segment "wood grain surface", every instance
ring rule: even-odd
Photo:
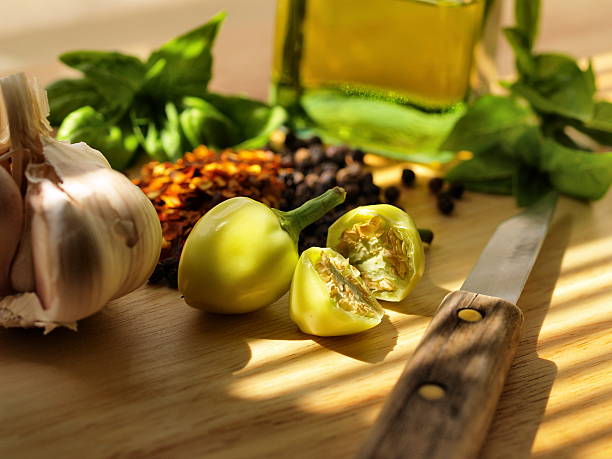
[[[238,317],[211,316],[186,306],[174,290],[146,286],[108,305],[102,312],[81,322],[77,333],[62,329],[44,337],[38,330],[0,330],[0,458],[269,458],[345,458],[355,455],[427,326],[434,309],[448,292],[459,288],[496,226],[517,210],[511,198],[467,193],[451,218],[439,215],[425,185],[429,171],[420,170],[416,188],[402,191],[401,204],[420,225],[434,230],[436,239],[427,252],[426,276],[410,297],[400,304],[386,304],[388,314],[379,326],[358,336],[313,339],[300,333],[289,319],[286,297],[256,313]],[[612,306],[612,192],[603,199],[589,205],[561,198],[548,236],[518,305],[526,316],[522,337],[482,452],[481,458],[612,458]],[[271,15],[272,0],[213,2],[182,1],[124,15],[94,15],[74,28],[60,22],[42,21],[39,29],[4,27],[3,54],[19,66],[5,65],[0,73],[25,69],[47,82],[67,72],[39,49],[51,54],[100,41],[103,33],[112,42],[105,46],[139,53],[200,22],[222,3],[229,5],[232,19],[221,35],[219,55],[226,56],[216,71],[215,87],[263,96],[267,85]],[[590,25],[610,16],[610,0],[587,0],[583,2],[547,1],[541,48],[558,49],[561,42],[585,55],[594,53],[602,93],[612,97],[612,46],[610,27]],[[380,185],[399,183],[401,164],[375,163],[375,181]],[[16,11],[29,1],[8,3]],[[256,60],[266,63],[244,72]],[[30,8],[31,16],[43,8]]]
[[[289,318],[286,297],[259,312],[237,317],[212,316],[185,306],[177,292],[166,288],[145,287],[109,305],[102,312],[80,323],[78,333],[60,329],[45,337],[38,330],[0,330],[0,458],[211,457],[215,458],[318,457],[345,458],[356,453],[426,328],[434,309],[448,291],[458,289],[497,224],[517,211],[511,198],[466,193],[452,218],[441,216],[434,209],[435,201],[426,190],[424,173],[415,189],[403,192],[401,202],[421,226],[433,228],[436,238],[427,253],[427,269],[423,280],[409,298],[400,304],[386,304],[388,314],[379,326],[358,336],[313,339],[300,333]],[[541,458],[610,457],[612,453],[612,397],[609,386],[612,363],[610,328],[612,324],[612,193],[601,201],[588,205],[561,198],[551,228],[519,304],[525,315],[524,332],[482,454],[484,458],[512,458],[533,456]],[[375,179],[381,184],[399,181],[398,166],[379,167]]]

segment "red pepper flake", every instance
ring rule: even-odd
[[[280,157],[272,152],[265,150],[257,150],[223,151],[219,153],[200,145],[194,151],[187,153],[175,163],[154,161],[147,164],[142,168],[139,179],[133,180],[151,200],[158,214],[162,227],[164,242],[160,259],[161,263],[168,258],[178,258],[183,245],[192,227],[203,214],[222,201],[237,196],[246,196],[264,203],[272,207],[279,207],[284,186],[283,180],[279,177]]]

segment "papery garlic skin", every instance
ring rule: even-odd
[[[98,311],[109,301],[127,294],[144,284],[156,266],[161,249],[162,237],[161,226],[154,207],[141,190],[122,174],[112,169],[103,154],[83,143],[73,144],[57,141],[46,135],[44,122],[33,120],[31,126],[39,126],[37,139],[29,139],[27,150],[33,153],[25,166],[22,182],[25,186],[25,203],[28,232],[22,232],[21,246],[24,250],[15,257],[11,274],[13,290],[21,290],[19,286],[29,286],[28,261],[33,267],[33,293],[18,294],[0,299],[0,324],[7,326],[42,326],[47,331],[58,325],[72,326],[77,321]],[[0,80],[8,116],[23,116],[22,112],[43,113],[47,102],[37,99],[41,93],[29,86],[24,76],[12,76]],[[32,132],[18,122],[10,122],[11,141],[14,132],[23,133]],[[27,99],[34,106],[26,109],[20,105]],[[38,143],[40,151],[31,151]],[[24,255],[21,266],[16,262]],[[10,98],[6,97],[7,91],[12,91]]]

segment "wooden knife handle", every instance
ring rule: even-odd
[[[363,448],[357,456],[362,459],[369,458],[454,459],[476,457],[482,446],[506,377],[518,344],[523,317],[519,307],[498,298],[456,290],[445,297],[420,343],[383,408]]]

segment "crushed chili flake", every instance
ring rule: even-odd
[[[263,150],[215,151],[201,146],[187,153],[175,163],[165,162],[150,162],[141,169],[140,178],[133,180],[143,191],[153,203],[161,223],[164,240],[160,260],[160,266],[176,264],[185,241],[193,226],[202,215],[221,202],[234,196],[246,196],[264,203],[271,207],[279,208],[285,184],[279,176],[280,157],[271,151]]]

